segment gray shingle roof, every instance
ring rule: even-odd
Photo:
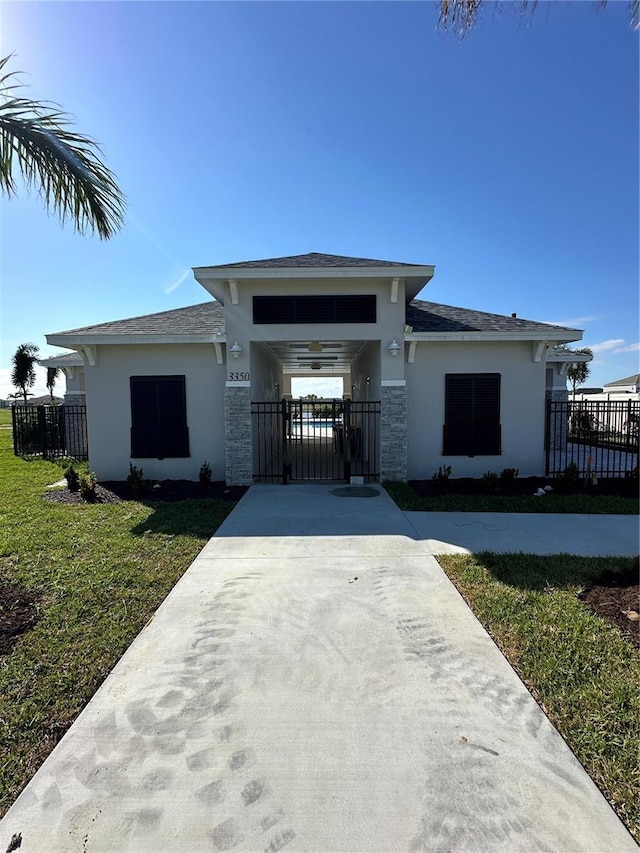
[[[513,317],[417,300],[409,304],[407,311],[407,324],[413,327],[414,332],[472,332],[476,331],[489,332],[544,332],[552,329],[565,331],[565,327],[552,326],[548,324]]]
[[[422,264],[415,264],[364,258],[358,258],[320,253],[308,253],[306,254],[242,262],[211,266],[206,269],[255,268],[305,268],[326,267],[330,268],[351,267],[405,267],[422,266]]]
[[[167,334],[216,334],[222,332],[225,323],[224,308],[219,302],[210,301],[197,305],[65,331],[57,334],[72,335],[107,335],[146,334],[150,335]],[[413,300],[407,308],[406,322],[417,332],[539,332],[543,334],[551,329],[565,331],[564,327],[552,326],[548,324],[479,311],[417,300]]]
[[[66,365],[70,366],[80,366],[84,363],[81,355],[77,352],[73,351],[74,352],[62,353],[37,360],[42,367],[49,367],[51,362],[55,362],[58,365],[62,366]]]
[[[636,385],[640,383],[640,374],[636,374],[625,378],[606,383],[604,387],[612,387],[619,386]]]
[[[57,334],[67,335],[78,334],[114,335],[132,334],[217,334],[224,326],[224,307],[219,303],[211,300],[200,304],[172,310],[68,330]]]

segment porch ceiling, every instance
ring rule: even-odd
[[[351,371],[351,365],[353,361],[367,343],[366,341],[350,341],[328,340],[314,341],[291,341],[267,342],[266,345],[282,364],[283,374],[303,374],[316,373],[320,375],[341,374]]]

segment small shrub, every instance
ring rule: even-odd
[[[81,477],[80,482],[80,493],[84,501],[92,503],[96,501],[96,489],[97,481],[94,473],[93,472],[86,476]]]
[[[73,464],[69,464],[64,470],[64,476],[67,482],[67,486],[70,492],[76,492],[80,490],[80,478]]]
[[[205,461],[201,467],[199,473],[199,479],[200,485],[204,487],[210,485],[211,481],[212,473],[211,467],[208,462]]]
[[[504,468],[499,475],[501,480],[504,482],[511,482],[518,477],[519,473],[519,469],[515,468]]]
[[[571,461],[566,467],[562,473],[557,477],[555,482],[556,486],[556,491],[561,494],[569,494],[578,490],[580,482],[579,470],[577,464]]]
[[[487,494],[492,494],[498,491],[499,481],[498,473],[493,472],[489,471],[482,475],[482,479],[483,489]]]
[[[447,484],[452,471],[451,466],[440,466],[437,472],[432,475],[432,479],[434,483],[439,489],[444,490]]]
[[[146,482],[143,477],[143,469],[137,467],[130,463],[129,466],[129,473],[126,481],[128,485],[131,496],[135,498],[141,496],[146,492],[147,486]]]

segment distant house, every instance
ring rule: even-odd
[[[31,406],[48,405],[52,404],[51,396],[49,394],[36,397],[28,397],[26,401],[26,405]],[[53,399],[53,405],[61,405],[64,401],[62,397],[58,397],[54,395]],[[25,400],[17,398],[12,400],[12,404],[21,405],[25,405]]]
[[[303,255],[194,268],[194,276],[211,298],[203,304],[50,334],[47,342],[74,351],[41,363],[65,369],[68,402],[86,401],[90,464],[100,479],[124,479],[130,463],[143,467],[145,477],[196,479],[205,460],[213,467],[214,477],[235,484],[282,479],[338,479],[356,471],[371,479],[427,479],[442,466],[452,465],[454,477],[477,476],[506,467],[519,468],[521,476],[544,473],[545,399],[567,399],[566,366],[575,356],[553,348],[582,338],[579,330],[415,299],[436,271],[433,266],[312,253]],[[291,397],[291,379],[306,376],[341,378],[344,393],[319,418]]]
[[[605,392],[620,393],[625,393],[640,394],[640,374],[634,374],[634,375],[610,382],[605,384],[604,389]]]
[[[600,389],[581,388],[576,394],[576,400],[607,401],[640,401],[640,374],[633,375],[607,383]]]

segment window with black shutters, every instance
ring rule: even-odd
[[[186,410],[185,378],[182,374],[174,376],[134,376],[130,378],[132,424],[131,429],[131,457],[136,458],[152,458],[189,457],[189,443]]]
[[[376,295],[351,295],[338,294],[330,295],[253,296],[253,324],[332,323],[375,323],[377,314]]]
[[[445,419],[443,441],[443,455],[463,455],[467,456],[496,455],[501,454],[500,395],[500,373],[475,373],[473,374],[447,374],[445,392]]]

